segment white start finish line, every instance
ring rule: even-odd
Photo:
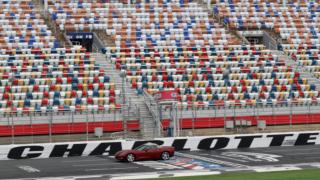
[[[252,169],[256,172],[271,172],[286,171],[296,170],[300,170],[303,168],[291,166],[289,167],[275,167],[271,166],[269,167],[262,167],[254,168]]]

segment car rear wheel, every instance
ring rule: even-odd
[[[169,160],[170,158],[170,156],[168,152],[163,152],[161,155],[161,159],[164,160]]]
[[[132,162],[136,159],[135,158],[134,154],[130,154],[132,153],[128,154],[126,157],[126,159],[128,162]]]

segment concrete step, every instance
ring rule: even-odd
[[[275,51],[275,55],[276,53],[279,57],[284,59],[287,65],[289,65],[293,67],[296,72],[297,70],[300,74],[300,77],[308,79],[308,83],[316,85],[316,90],[318,90],[320,86],[320,80],[314,77],[312,73],[308,71],[302,66],[301,66],[289,56],[288,56],[283,52],[279,51]]]
[[[151,113],[144,112],[140,112],[140,115],[147,115],[147,116],[151,114]]]
[[[137,117],[137,115],[140,119],[140,123],[141,131],[142,136],[149,139],[154,137],[156,131],[155,130],[155,125],[154,118],[149,110],[149,109],[146,104],[144,98],[144,96],[136,94],[136,89],[132,89],[131,86],[130,82],[126,81],[124,85],[125,90],[125,94],[126,102],[131,105],[130,106],[139,108],[139,111],[133,111],[125,107],[123,111],[122,110],[123,116],[123,118],[128,119],[132,118],[133,114]],[[118,83],[117,87],[121,90],[123,88],[121,84],[123,80],[120,76],[120,71],[114,68],[115,66],[106,56],[99,54],[96,59],[97,59],[97,63],[100,63],[108,75],[109,73],[112,81]],[[123,100],[120,97],[119,100]]]
[[[140,109],[140,114],[151,114],[148,109],[145,109],[140,107],[141,111]]]
[[[152,119],[154,117],[150,116],[141,116],[140,114],[140,118],[145,119]],[[144,122],[146,122],[145,120]]]

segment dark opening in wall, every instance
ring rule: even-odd
[[[251,44],[253,45],[258,44],[263,44],[263,37],[246,37],[246,38],[250,43]]]
[[[74,45],[80,45],[84,47],[88,52],[92,52],[93,38],[93,33],[89,32],[69,32],[71,33],[67,33],[67,35],[69,39],[72,43]]]

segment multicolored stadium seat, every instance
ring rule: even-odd
[[[0,31],[0,113],[19,113],[40,112],[44,113],[50,111],[56,112],[65,111],[79,111],[83,110],[102,111],[107,111],[119,109],[120,105],[116,103],[115,98],[120,92],[115,89],[115,84],[110,81],[110,78],[98,64],[96,64],[94,59],[83,47],[60,48],[57,40],[52,34],[41,15],[35,10],[31,0],[23,1],[1,1],[1,7],[7,7],[0,10],[0,21],[2,25]]]
[[[284,60],[279,59],[276,55],[272,55],[272,51],[266,50],[260,45],[253,46],[247,45],[241,45],[237,46],[232,45],[219,47],[209,46],[205,48],[165,47],[160,48],[156,47],[142,50],[141,48],[131,49],[123,49],[107,48],[106,53],[114,62],[117,68],[126,70],[127,78],[131,83],[133,88],[136,88],[140,92],[144,89],[148,89],[148,92],[152,94],[162,90],[176,90],[179,94],[178,99],[182,104],[183,107],[194,106],[191,104],[208,107],[213,106],[247,106],[259,104],[263,105],[290,104],[304,104],[320,102],[319,94],[314,85],[307,84],[307,79],[301,78],[299,73],[294,71],[291,66],[286,66]],[[227,69],[229,72],[228,76],[223,75]]]
[[[218,23],[211,19],[206,11],[196,3],[184,1],[167,1],[143,3],[141,2],[129,7],[120,3],[101,3],[101,1],[95,1],[88,3],[70,1],[52,0],[49,3],[49,11],[61,30],[74,31],[106,30],[106,33],[111,36],[117,46],[123,48],[127,48],[133,46],[185,46],[202,45],[229,44],[239,44],[239,41],[230,34],[226,32],[224,28]]]
[[[215,1],[213,7],[213,12],[221,18],[227,24],[232,28],[239,29],[272,29],[275,33],[279,34],[281,44],[280,49],[296,60],[310,72],[312,72],[318,79],[320,76],[320,67],[318,63],[318,52],[320,44],[319,39],[319,24],[320,4],[315,1],[289,1],[285,6],[282,4],[275,1],[252,1],[248,0],[244,1],[232,0],[234,1]]]
[[[114,63],[114,69],[125,71],[126,79],[139,95],[145,91],[152,95],[160,91],[171,90],[177,91],[178,107],[183,110],[200,109],[223,108],[227,109],[253,107],[266,108],[278,106],[307,106],[320,103],[320,93],[313,81],[300,74],[304,68],[320,79],[319,50],[319,19],[320,5],[316,2],[305,2],[291,1],[284,5],[275,0],[211,0],[212,9],[205,9],[198,1],[184,0],[139,1],[129,4],[120,1],[111,3],[104,0],[81,1],[71,0],[48,0],[48,14],[51,18],[50,22],[44,19],[41,10],[35,8],[31,0],[14,1],[0,0],[1,7],[0,12],[0,86],[0,114],[23,114],[33,112],[76,112],[81,111],[106,112],[118,110],[122,107],[116,100],[120,92],[105,71],[83,47],[63,47],[46,24],[53,22],[52,26],[65,34],[72,33],[95,32],[98,36],[102,33],[110,43],[102,51],[110,61]],[[279,49],[295,60],[301,69],[289,65],[283,57],[262,45],[249,45],[233,31],[254,30],[265,30],[272,32],[276,35]],[[220,119],[219,127],[224,125],[224,120]],[[139,128],[138,120],[134,127]]]
[[[59,43],[52,34],[52,33],[47,26],[44,20],[35,8],[31,0],[25,0],[21,1],[1,1],[0,18],[1,27],[0,28],[0,49],[13,49],[20,48],[18,49],[35,48],[55,48],[59,47]]]

